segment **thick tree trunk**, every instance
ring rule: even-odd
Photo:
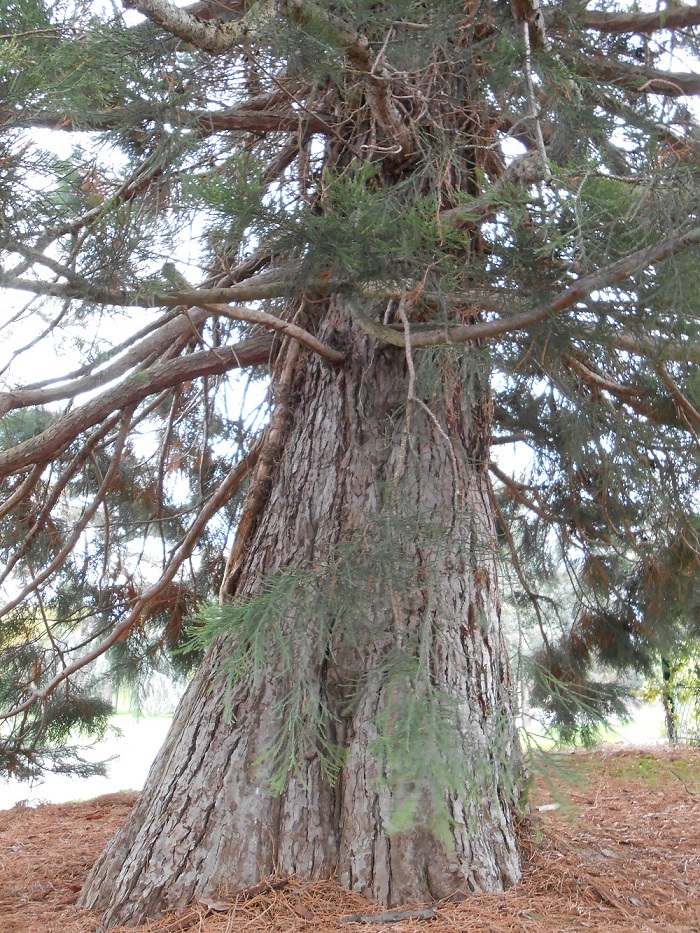
[[[512,809],[519,766],[507,659],[499,622],[494,529],[485,461],[488,455],[489,403],[478,397],[478,384],[442,366],[439,391],[422,395],[437,417],[407,398],[407,363],[402,349],[384,348],[352,326],[347,309],[331,304],[319,335],[328,341],[342,335],[350,362],[337,370],[312,357],[297,369],[289,424],[264,511],[260,516],[237,586],[237,597],[256,596],[263,580],[290,568],[312,574],[298,585],[319,593],[336,588],[343,574],[353,577],[342,592],[359,594],[356,604],[309,612],[308,592],[292,602],[279,628],[292,657],[292,672],[271,654],[265,674],[235,686],[229,698],[233,718],[227,713],[220,667],[232,650],[230,639],[219,641],[201,666],[182,703],[134,813],[95,865],[81,896],[84,906],[105,908],[107,925],[136,922],[221,889],[238,890],[274,873],[296,873],[314,879],[336,875],[348,887],[386,904],[443,897],[455,891],[498,891],[519,879],[519,860]],[[295,709],[302,728],[285,748],[298,756],[279,794],[272,796],[261,759],[293,720],[289,699],[294,670],[302,673],[303,700]],[[345,755],[334,782],[312,737],[320,732]],[[401,745],[412,728],[414,740],[401,763]],[[406,806],[419,819],[411,825],[400,823]],[[459,787],[445,774],[460,773]],[[405,443],[408,410],[411,442]]]

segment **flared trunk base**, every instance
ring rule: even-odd
[[[246,888],[273,874],[292,873],[311,879],[338,877],[343,885],[383,904],[428,901],[452,894],[502,890],[521,876],[512,808],[520,765],[512,712],[508,662],[500,628],[495,559],[496,540],[484,454],[488,447],[488,401],[467,395],[449,360],[449,411],[427,396],[434,418],[415,405],[407,420],[405,353],[397,348],[378,349],[373,339],[355,329],[346,308],[331,303],[319,337],[345,332],[350,363],[338,370],[313,357],[299,367],[291,397],[291,415],[268,495],[238,579],[235,599],[250,610],[244,621],[256,631],[256,606],[266,606],[264,664],[238,680],[226,697],[226,664],[241,646],[242,631],[218,641],[203,662],[180,707],[136,809],[93,868],[82,895],[83,906],[106,910],[106,924],[135,923],[194,899]],[[288,595],[274,604],[275,586]]]

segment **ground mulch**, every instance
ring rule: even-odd
[[[299,878],[277,879],[257,890],[227,894],[138,928],[143,933],[305,933],[377,931],[403,933],[460,933],[464,931],[555,931],[583,929],[605,931],[700,931],[700,749],[659,749],[582,752],[555,756],[547,765],[537,766],[537,782],[531,798],[534,821],[524,834],[525,862],[523,883],[501,895],[482,895],[429,905],[402,905],[398,910],[416,912],[400,922],[367,922],[384,911],[330,882],[308,884]],[[99,915],[76,907],[79,890],[92,862],[127,815],[138,794],[112,794],[82,803],[15,808],[0,812],[0,933],[96,933],[101,930]]]

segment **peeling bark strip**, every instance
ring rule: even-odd
[[[518,756],[512,713],[507,656],[500,629],[492,516],[483,435],[490,429],[483,402],[451,384],[449,421],[436,425],[419,406],[413,413],[414,430],[399,490],[391,490],[406,422],[406,352],[380,346],[353,323],[348,308],[331,303],[318,330],[320,340],[341,332],[349,363],[336,369],[311,353],[295,377],[289,430],[273,465],[268,493],[241,568],[236,598],[255,597],[262,582],[283,570],[327,567],[329,557],[366,536],[382,521],[423,523],[407,543],[403,576],[398,571],[394,600],[367,600],[358,619],[350,605],[330,630],[328,650],[320,648],[317,618],[300,616],[292,604],[281,624],[316,707],[330,710],[323,723],[327,740],[345,749],[344,765],[336,783],[329,782],[318,751],[309,745],[279,796],[271,796],[260,760],[283,727],[288,683],[274,659],[256,683],[241,682],[230,696],[233,722],[225,715],[221,671],[232,645],[218,641],[191,684],[133,815],[93,868],[81,898],[85,906],[106,909],[106,924],[139,923],[163,910],[199,900],[218,900],[217,889],[245,889],[280,871],[318,880],[336,874],[343,885],[387,905],[438,899],[456,891],[498,891],[519,879],[520,869],[512,807]],[[437,791],[450,817],[447,835],[437,839],[426,825],[392,833],[392,819],[411,793],[418,792],[419,816],[432,810],[429,788],[400,785],[381,747],[411,697],[400,693],[400,680],[389,683],[380,672],[394,650],[424,634],[432,685],[454,698],[455,738],[467,777],[462,792]],[[358,571],[371,583],[377,558],[370,543]],[[360,670],[368,671],[354,700],[348,693],[347,683]],[[452,455],[439,431],[448,425]],[[453,534],[435,534],[443,522]],[[319,572],[319,587],[330,575]],[[452,454],[460,467],[455,478]]]
[[[268,494],[274,464],[280,453],[289,418],[289,395],[300,350],[299,345],[293,342],[287,346],[280,377],[277,383],[277,405],[265,432],[261,447],[261,453],[256,466],[238,525],[234,542],[227,559],[219,595],[221,604],[234,589],[245,557],[255,523],[259,518]]]

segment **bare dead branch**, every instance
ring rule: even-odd
[[[85,287],[77,288],[68,284],[29,279],[8,273],[0,273],[0,286],[40,295],[70,300],[90,301],[116,307],[138,307],[143,308],[193,306],[203,303],[221,302],[252,301],[285,296],[290,289],[290,283],[280,271],[259,275],[252,279],[240,282],[226,288],[204,288],[196,290],[164,292],[157,289],[133,291],[113,290],[89,284]]]
[[[237,580],[247,549],[252,532],[267,499],[270,480],[288,423],[289,413],[289,392],[294,376],[296,364],[300,353],[300,344],[296,341],[287,344],[282,372],[276,388],[276,404],[260,445],[259,456],[246,498],[234,541],[226,562],[225,570],[219,592],[219,603],[223,604],[227,596],[234,591]]]
[[[73,398],[80,394],[108,384],[148,360],[159,356],[178,342],[180,338],[191,333],[192,326],[199,327],[209,315],[200,310],[191,310],[189,314],[189,322],[184,315],[162,319],[157,324],[155,333],[148,333],[149,327],[130,338],[125,345],[131,347],[124,355],[99,371],[46,388],[41,384],[0,393],[0,418],[12,410],[37,405],[45,405],[59,400]],[[145,334],[144,340],[139,339],[140,334]]]
[[[338,921],[339,924],[391,924],[407,920],[412,920],[416,921],[423,920],[435,920],[437,917],[437,912],[432,907],[418,910],[394,910],[382,913],[368,914],[358,914],[341,917]]]
[[[549,523],[553,522],[556,518],[551,513],[543,509],[533,502],[523,494],[518,484],[510,477],[502,471],[494,462],[490,462],[488,466],[489,469],[507,489],[510,496],[515,499],[527,508]]]
[[[106,212],[131,201],[148,190],[151,184],[162,175],[163,170],[157,159],[149,156],[125,181],[115,192],[102,203],[95,207],[65,223],[45,232],[36,242],[35,248],[42,250],[51,243],[68,234],[74,234],[98,221]]]

